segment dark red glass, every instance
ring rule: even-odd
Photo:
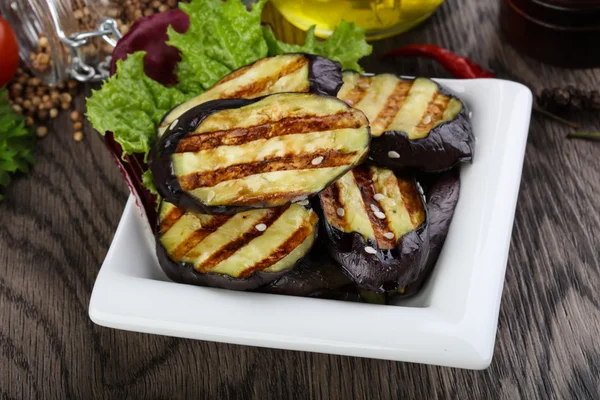
[[[558,66],[574,68],[584,68],[600,66],[600,0],[501,0],[501,24],[504,32],[509,42],[520,51],[541,61]]]

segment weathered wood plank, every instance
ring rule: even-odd
[[[565,140],[567,128],[536,116],[532,122],[510,255],[494,361],[489,370],[476,372],[393,362],[201,342],[110,330],[93,325],[86,313],[94,280],[111,240],[127,195],[127,188],[99,137],[86,125],[86,141],[77,144],[70,138],[68,116],[58,119],[47,138],[39,142],[36,165],[31,175],[15,181],[0,208],[0,345],[0,399],[61,398],[138,398],[153,399],[198,398],[317,399],[351,398],[496,399],[599,399],[600,353],[596,340],[600,327],[600,301],[597,294],[600,287],[600,210],[595,204],[600,195],[600,144]],[[497,24],[497,1],[449,0],[430,21],[405,35],[376,43],[374,55],[363,64],[371,72],[393,71],[408,75],[449,76],[443,69],[426,60],[377,60],[386,50],[404,44],[430,42],[449,47],[495,69],[502,76],[513,76],[537,90],[543,87],[573,83],[584,86],[600,87],[600,69],[572,71],[549,67],[521,55],[503,43]],[[576,118],[586,126],[600,128],[599,116]],[[297,35],[288,26],[275,29],[281,34]]]

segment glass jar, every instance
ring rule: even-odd
[[[541,61],[562,67],[581,68],[600,66],[600,52],[598,44],[600,40],[600,0],[501,0],[501,25],[507,39],[516,49]]]
[[[287,20],[300,29],[307,30],[311,25],[316,25],[315,34],[320,37],[326,37],[330,35],[335,27],[343,19],[349,22],[353,22],[364,29],[368,40],[382,39],[409,30],[431,16],[444,0],[272,0],[274,5]]]
[[[118,9],[110,0],[0,0],[0,13],[14,29],[19,45],[21,59],[36,76],[48,85],[56,85],[68,79],[73,78],[82,81],[100,80],[108,76],[108,70],[112,49],[120,36],[115,20],[106,17],[115,16]]]

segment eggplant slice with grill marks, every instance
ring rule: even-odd
[[[343,83],[342,78],[341,65],[337,62],[315,55],[298,53],[296,54],[287,54],[264,58],[230,73],[205,92],[174,108],[163,119],[158,128],[158,135],[161,136],[175,120],[192,108],[208,101],[229,98],[255,98],[275,93],[290,92],[307,92],[325,95],[336,96]]]
[[[232,216],[202,214],[186,211],[163,200],[160,210],[156,236],[157,254],[160,265],[169,278],[177,282],[198,285],[240,290],[252,290],[273,281],[287,273],[299,263],[310,250],[316,240],[318,229],[318,216],[312,209],[296,204],[267,209],[245,211]]]
[[[436,82],[425,78],[403,79],[391,74],[383,74],[372,76],[364,76],[352,71],[343,72],[344,85],[337,96],[351,106],[362,110],[370,120],[372,139],[370,157],[379,165],[396,170],[407,169],[415,169],[426,172],[436,172],[448,170],[460,162],[471,162],[475,143],[467,107],[457,98],[444,91]]]
[[[340,263],[344,270],[360,288],[380,293],[400,288],[414,281],[425,266],[429,251],[429,232],[427,214],[421,189],[413,178],[395,174],[390,170],[372,166],[360,166],[349,172],[320,194],[320,199],[329,250],[333,258]]]
[[[312,297],[334,299],[350,299],[358,301],[359,297],[353,283],[340,268],[336,261],[330,257],[324,244],[320,241],[312,250],[310,254],[301,261],[298,266],[287,274],[273,282],[259,289],[262,292],[295,296]]]
[[[202,104],[188,111],[172,123],[168,131],[159,140],[150,156],[149,164],[159,193],[164,199],[187,210],[211,214],[231,214],[253,208],[277,207],[315,195],[356,165],[362,162],[368,153],[370,138],[368,120],[364,114],[334,97],[299,93],[282,93],[251,100],[235,99],[218,100]]]
[[[429,220],[430,242],[430,250],[426,266],[421,272],[417,280],[409,285],[401,291],[394,295],[402,297],[407,297],[412,296],[419,292],[430,275],[437,262],[440,255],[448,233],[459,198],[460,192],[460,177],[459,170],[455,168],[438,176],[426,190],[427,200],[426,206]]]

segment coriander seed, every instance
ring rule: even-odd
[[[48,128],[45,126],[38,126],[36,130],[36,135],[38,138],[42,138],[46,136],[48,133]]]
[[[75,122],[81,120],[81,116],[79,112],[75,110],[71,112],[70,116],[71,120]]]
[[[81,131],[76,131],[75,133],[74,131],[73,137],[76,142],[81,142],[83,139],[83,132]]]
[[[64,103],[70,103],[72,100],[72,96],[68,93],[62,93],[61,96],[61,101]]]

